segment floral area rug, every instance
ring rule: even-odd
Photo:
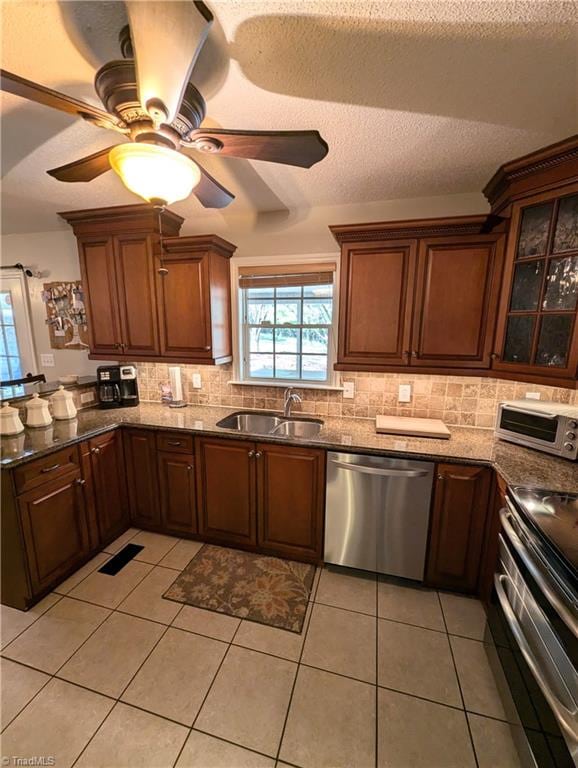
[[[293,561],[205,544],[164,594],[167,599],[253,621],[298,633],[302,631],[309,597],[315,573],[315,566]]]

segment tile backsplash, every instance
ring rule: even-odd
[[[510,399],[523,399],[528,392],[540,393],[540,399],[576,404],[576,392],[568,389],[480,377],[468,377],[397,373],[392,374],[356,372],[343,374],[342,380],[354,382],[355,394],[353,399],[345,399],[341,391],[296,388],[301,391],[303,402],[294,406],[294,410],[309,414],[366,418],[372,418],[379,414],[439,418],[448,424],[494,428],[498,401]],[[283,388],[276,387],[230,384],[233,374],[232,365],[212,366],[181,365],[184,399],[190,404],[217,405],[252,409],[279,410],[283,408]],[[168,364],[138,363],[140,400],[161,401],[161,384],[168,383]],[[400,384],[410,384],[412,389],[411,403],[398,403],[398,388]],[[200,389],[192,387],[192,373],[200,373],[202,385]]]

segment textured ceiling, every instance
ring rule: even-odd
[[[329,157],[310,170],[222,158],[206,158],[205,166],[238,196],[223,217],[255,212],[478,191],[501,162],[577,132],[578,52],[575,2],[495,0],[360,2],[229,1],[209,3],[217,19],[192,78],[207,99],[207,125],[251,129],[319,129],[329,145]],[[2,95],[2,207],[4,232],[44,231],[63,227],[54,214],[60,210],[138,202],[111,172],[88,184],[63,184],[47,176],[44,171],[115,143],[115,134],[13,96]],[[98,104],[92,85],[95,72],[104,61],[119,57],[117,37],[125,18],[122,2],[11,0],[2,4],[2,66],[27,78]],[[208,215],[194,198],[171,207],[188,218]]]

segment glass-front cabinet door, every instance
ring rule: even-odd
[[[578,184],[568,186],[565,194],[544,193],[513,205],[504,283],[509,288],[503,293],[493,368],[531,374],[555,380],[576,378],[578,361],[578,331],[576,318],[578,301]]]

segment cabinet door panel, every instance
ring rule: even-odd
[[[487,517],[491,472],[487,468],[462,465],[440,464],[438,468],[431,525],[427,572],[427,583],[433,586],[465,592],[477,591],[481,555],[484,542],[484,533]]]
[[[78,470],[66,477],[47,484],[21,496],[18,501],[33,592],[38,593],[49,588],[85,559],[89,551],[89,544],[84,500],[79,483],[80,473]]]
[[[157,527],[160,523],[159,495],[158,491],[156,449],[155,433],[151,431],[134,429],[125,431],[124,435],[127,487],[131,521],[136,525]]]
[[[196,442],[196,462],[199,533],[208,538],[226,543],[255,546],[256,542],[256,500],[255,459],[250,457],[250,452],[255,450],[255,444],[247,441],[225,440],[199,438]]]
[[[120,316],[124,348],[123,355],[133,354],[140,357],[159,354],[156,300],[154,285],[154,262],[152,252],[151,238],[146,235],[127,235],[114,238],[117,268]]]
[[[341,275],[339,348],[338,363],[350,364],[355,363],[371,366],[406,364],[409,345],[416,253],[415,241],[403,241],[394,243],[344,247],[342,254]]]
[[[194,456],[176,452],[159,451],[157,455],[158,461],[159,485],[163,531],[179,533],[197,533],[195,486]]]
[[[95,494],[95,501],[101,544],[106,544],[128,528],[129,520],[125,481],[124,458],[120,433],[116,431],[90,439],[90,446]]]
[[[257,451],[259,528],[258,535],[258,546],[281,556],[299,559],[318,560],[322,559],[322,538],[324,487],[324,450],[258,444]]]
[[[488,368],[490,365],[502,262],[502,239],[488,234],[488,236],[421,240],[420,245],[411,363],[417,366],[464,367]]]
[[[113,243],[110,237],[90,238],[85,237],[78,240],[78,245],[82,278],[85,294],[85,303],[88,320],[88,333],[91,353],[100,355],[109,354],[114,358],[118,355],[121,341],[121,332],[118,314],[118,296]]]
[[[209,358],[211,354],[211,328],[208,264],[208,254],[168,254],[163,257],[162,268],[167,272],[157,273],[157,292],[159,299],[160,341],[162,356],[180,358]]]

